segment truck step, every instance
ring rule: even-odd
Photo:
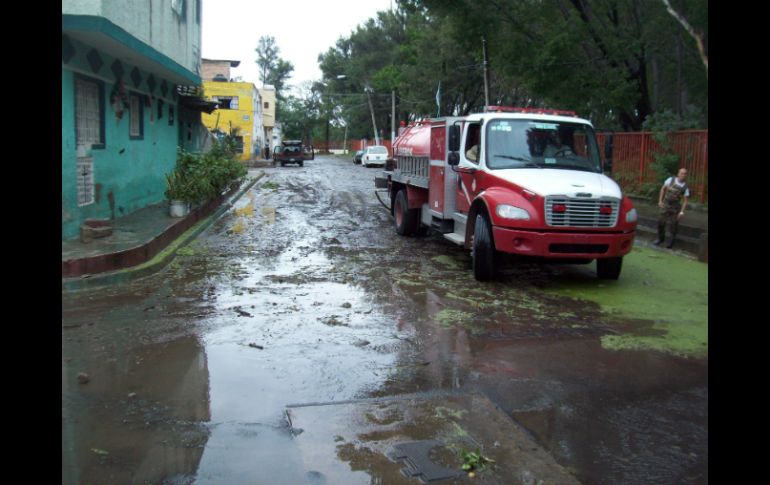
[[[454,221],[464,225],[467,224],[467,215],[461,213],[455,212],[452,215]]]
[[[459,245],[463,245],[465,242],[465,237],[462,235],[452,232],[453,233],[448,233],[443,235],[445,238],[454,243]]]
[[[432,229],[433,229],[443,234],[449,233],[453,232],[454,228],[454,222],[450,220],[444,219],[440,219],[434,216],[430,225]]]

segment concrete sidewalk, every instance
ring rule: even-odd
[[[147,207],[112,221],[112,235],[85,243],[79,239],[62,241],[62,289],[78,289],[116,283],[147,275],[164,267],[173,257],[177,250],[195,237],[229,208],[265,174],[261,171],[250,171],[245,182],[233,190],[195,210],[183,218],[170,217],[167,202]]]

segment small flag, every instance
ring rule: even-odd
[[[439,80],[438,88],[436,94],[437,113],[437,117],[440,116],[440,105],[441,87],[441,83]]]

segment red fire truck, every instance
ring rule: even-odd
[[[393,160],[375,180],[378,191],[388,193],[397,234],[411,236],[428,229],[440,232],[447,239],[472,251],[474,278],[484,281],[494,278],[502,253],[543,258],[556,262],[588,263],[596,259],[598,278],[617,279],[621,273],[622,259],[632,248],[638,215],[629,198],[623,195],[618,185],[603,173],[599,149],[592,124],[569,111],[497,107],[488,107],[486,112],[462,117],[445,117],[410,123],[393,143]]]

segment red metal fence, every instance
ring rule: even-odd
[[[359,140],[347,140],[345,148],[354,153],[359,150],[363,150],[367,146],[371,146],[375,145],[375,140],[369,140],[367,145],[366,140]],[[329,140],[329,150],[336,150],[343,149],[343,145],[341,140]],[[326,142],[323,140],[314,140],[313,145],[316,151],[322,151],[326,149]],[[380,140],[380,145],[384,146],[388,148],[388,152],[392,155],[392,146],[390,140]]]
[[[613,143],[613,168],[612,177],[620,184],[624,191],[635,192],[647,184],[658,184],[658,179],[652,165],[655,161],[655,156],[664,152],[662,148],[651,132],[637,132],[635,133],[615,133]],[[688,169],[687,181],[691,191],[691,198],[702,203],[708,202],[708,130],[685,130],[668,135],[672,152],[679,157],[679,166]],[[605,134],[598,134],[598,143],[603,155],[603,150]]]
[[[647,184],[658,184],[657,176],[652,166],[656,159],[656,155],[665,153],[663,149],[655,139],[652,132],[614,132],[613,149],[613,168],[612,177],[620,184],[624,191],[633,193],[639,191]],[[687,181],[691,191],[691,199],[706,204],[708,200],[708,130],[685,130],[668,135],[672,152],[679,157],[679,167],[685,167],[688,171]],[[353,152],[365,148],[365,140],[347,140],[347,149]],[[597,137],[601,153],[604,159],[604,140],[607,134],[601,133]],[[329,142],[330,149],[343,149],[341,140]],[[317,139],[314,143],[316,150],[323,150],[326,142]],[[381,144],[387,147],[392,156],[391,140],[381,140]],[[368,145],[375,145],[374,140],[369,140]]]

